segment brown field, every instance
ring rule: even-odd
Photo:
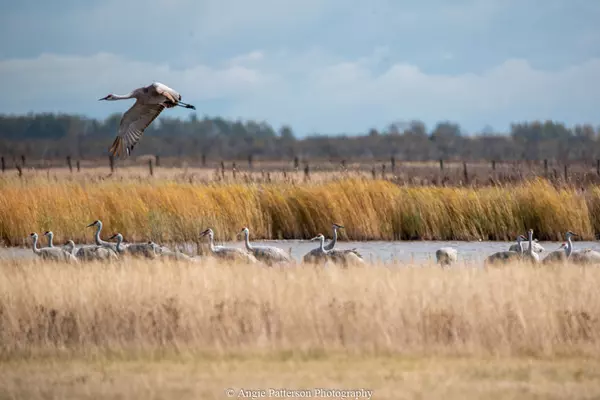
[[[7,263],[0,268],[0,398],[226,398],[225,388],[247,389],[327,387],[341,389],[366,388],[374,391],[373,398],[389,399],[408,398],[598,398],[600,387],[600,269],[577,267],[533,268],[522,264],[492,270],[466,267],[445,270],[429,265],[374,265],[349,269],[300,267],[285,269],[207,263],[192,265],[171,262],[130,260],[115,264],[72,265],[44,263],[38,260]]]

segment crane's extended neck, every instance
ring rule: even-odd
[[[253,247],[250,245],[249,238],[249,231],[248,229],[244,229],[245,241],[245,245],[247,250],[249,251],[253,251]]]
[[[335,225],[333,225],[333,236],[331,242],[328,243],[327,246],[324,247],[326,251],[327,250],[332,250],[334,247],[337,241],[337,233],[338,227]]]
[[[32,245],[33,251],[35,254],[39,254],[41,252],[37,247],[38,240],[38,236],[39,235],[35,234],[33,235],[32,236]]]
[[[104,98],[100,99],[101,100],[113,101],[120,100],[135,98],[135,91],[130,92],[130,93],[122,95],[113,94],[109,95]]]
[[[52,248],[53,247],[53,232],[49,231],[47,234],[48,238],[48,247]]]
[[[102,224],[99,220],[96,224],[95,240],[96,244],[96,245],[105,247],[111,245],[111,243],[106,242],[101,239],[100,237],[100,233],[102,229]]]
[[[528,239],[529,243],[528,254],[532,255],[534,253],[533,248],[533,232],[531,229],[528,233]]]
[[[570,256],[572,252],[572,244],[571,235],[567,235],[567,243],[565,251],[566,253],[567,258],[570,257]]]

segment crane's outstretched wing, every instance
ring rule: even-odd
[[[121,120],[118,134],[109,150],[112,156],[116,155],[122,158],[129,156],[136,144],[140,141],[145,129],[157,118],[160,113],[164,110],[165,106],[161,104],[144,104],[137,101],[129,110],[125,112]]]

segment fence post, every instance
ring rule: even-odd
[[[109,162],[111,173],[114,172],[114,159],[113,155],[109,155]]]
[[[307,162],[305,167],[304,170],[304,176],[305,180],[310,180],[310,172],[309,163]]]
[[[153,176],[153,166],[152,159],[149,159],[148,162],[148,164],[150,176]]]
[[[233,178],[235,181],[236,177],[236,173],[237,167],[236,169],[236,164],[234,161],[232,164],[232,172]]]
[[[382,179],[385,179],[386,167],[385,163],[384,165],[383,163],[381,169]]]
[[[597,175],[600,175],[600,159],[597,159],[596,165]]]
[[[77,160],[76,165],[77,172],[80,172],[80,162],[81,161]]]
[[[221,171],[222,177],[224,180],[225,176],[225,166],[224,161],[221,161]]]
[[[294,158],[294,168],[297,169],[299,168],[299,159],[296,155]]]
[[[73,172],[71,158],[71,156],[67,156],[67,159],[66,157],[68,167],[71,173]]]
[[[467,167],[467,163],[465,162],[463,162],[463,171],[465,183],[468,183],[469,181],[469,179]]]
[[[440,159],[439,162],[439,166],[441,171],[445,170],[444,169],[444,163],[443,159]]]
[[[392,173],[395,173],[396,161],[394,156],[392,155],[390,160],[391,162],[391,169]]]
[[[5,171],[6,166],[5,163],[5,159],[2,155],[1,160],[1,165],[2,173],[6,172]]]

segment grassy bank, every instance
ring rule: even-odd
[[[332,357],[303,360],[271,357],[234,358],[218,360],[189,357],[179,357],[156,360],[100,360],[96,361],[68,360],[30,360],[23,362],[0,363],[0,388],[4,398],[41,400],[74,398],[82,399],[189,399],[220,400],[230,398],[250,398],[239,394],[251,390],[287,389],[315,391],[311,398],[343,398],[319,396],[315,389],[321,388],[345,390],[360,389],[372,390],[372,399],[393,400],[435,398],[454,399],[592,399],[600,397],[600,361],[591,359],[508,359],[500,358],[464,359],[440,358],[407,359],[395,357]],[[289,399],[290,397],[276,396],[267,391],[269,398]]]
[[[52,230],[58,243],[71,238],[77,242],[91,242],[92,230],[84,227],[96,219],[102,219],[106,235],[120,231],[128,241],[152,240],[162,242],[197,240],[198,232],[212,226],[218,240],[232,240],[242,226],[250,226],[252,238],[309,238],[320,232],[330,235],[331,221],[346,225],[342,238],[353,240],[435,239],[440,240],[513,240],[517,234],[524,234],[528,228],[534,229],[536,237],[542,240],[560,240],[566,230],[573,230],[589,241],[600,228],[600,189],[591,187],[584,192],[569,188],[556,188],[543,179],[516,186],[477,188],[409,187],[398,186],[386,181],[351,179],[305,184],[277,183],[266,184],[216,183],[202,185],[162,180],[125,179],[88,182],[54,181],[39,178],[22,181],[15,179],[0,180],[0,240],[9,245],[22,245],[30,232]]]
[[[600,356],[600,268],[533,268],[524,266],[487,270],[476,268],[440,269],[436,267],[401,268],[376,265],[348,270],[301,267],[280,270],[246,266],[186,265],[169,262],[128,261],[124,264],[79,266],[41,263],[36,260],[15,262],[0,266],[0,352],[3,361],[33,358],[110,355],[128,358],[169,353],[221,357],[236,355],[295,354],[317,357],[335,353],[369,356],[394,354],[408,356],[534,356],[539,357]]]

